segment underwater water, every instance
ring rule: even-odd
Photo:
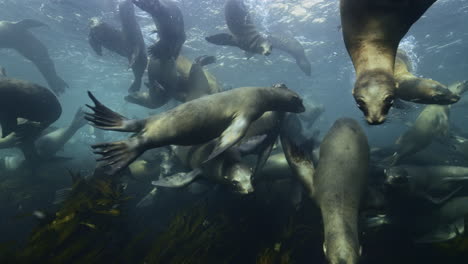
[[[293,173],[284,158],[275,163],[274,156],[283,153],[279,142],[275,145],[261,177],[253,179],[253,189],[247,194],[239,194],[206,175],[180,188],[155,187],[152,183],[162,177],[194,170],[176,158],[174,148],[165,146],[149,149],[121,173],[109,175],[97,167],[94,144],[135,138],[132,128],[121,132],[101,130],[74,118],[78,109],[93,113],[85,104],[93,106],[88,90],[104,105],[128,119],[141,119],[166,112],[183,103],[173,98],[161,106],[151,109],[124,100],[134,77],[128,59],[104,48],[100,57],[89,44],[90,18],[97,17],[120,31],[119,0],[0,0],[0,21],[15,22],[31,18],[48,26],[32,26],[27,30],[45,46],[59,76],[69,85],[57,98],[62,110],[60,116],[45,129],[49,132],[69,128],[73,131],[51,156],[31,162],[25,161],[22,150],[16,145],[0,149],[0,263],[307,263],[327,263],[323,250],[324,224],[317,204],[292,177]],[[202,68],[213,75],[221,91],[233,91],[240,87],[268,87],[281,82],[302,97],[306,110],[320,108],[316,116],[301,119],[305,138],[313,137],[313,146],[306,151],[317,153],[319,145],[338,118],[347,117],[356,120],[367,138],[370,151],[369,167],[359,209],[358,234],[361,253],[359,263],[468,263],[468,236],[465,232],[465,217],[468,213],[468,193],[465,181],[468,177],[468,131],[465,127],[468,108],[464,97],[444,111],[451,112],[424,127],[428,131],[435,131],[427,145],[390,165],[384,161],[398,149],[398,139],[413,127],[428,104],[406,102],[404,109],[391,109],[386,122],[377,126],[368,125],[352,96],[356,73],[344,43],[338,0],[244,0],[254,24],[262,34],[283,34],[300,42],[311,65],[311,76],[304,74],[290,55],[274,47],[270,56],[256,54],[250,58],[238,47],[213,45],[204,38],[227,30],[224,14],[225,0],[172,0],[182,12],[186,39],[179,54],[192,61],[203,55],[213,56],[217,59]],[[468,0],[437,0],[410,29],[398,46],[407,53],[414,76],[435,80],[445,85],[468,80]],[[0,66],[5,68],[7,77],[26,81],[50,88],[49,84],[35,65],[13,48],[5,48],[0,40]],[[134,5],[134,11],[147,49],[158,40],[155,23],[148,13]],[[407,166],[408,189],[387,190],[391,166]],[[190,113],[179,120],[181,127],[164,127],[168,134],[194,122]],[[434,174],[437,180],[420,183],[410,180]],[[258,159],[250,156],[240,158],[251,169]],[[8,113],[0,104],[0,126],[7,127],[2,121]],[[0,84],[0,102],[5,105],[10,95],[2,92]],[[457,166],[456,172],[437,171],[443,166]],[[9,107],[27,108],[28,102],[14,102]],[[409,145],[422,138],[417,134],[403,144]],[[394,217],[383,224],[372,225],[372,220],[386,219]],[[218,104],[217,112],[227,112],[225,104]],[[34,54],[40,47],[32,45],[26,48]],[[45,147],[55,148],[54,142],[45,141]],[[35,126],[26,124],[26,132],[34,131]],[[224,168],[203,171],[215,174]],[[142,83],[149,82],[146,71]],[[190,132],[195,137],[205,131]],[[184,159],[195,154],[189,150]],[[424,185],[422,191],[417,189],[417,184]],[[0,22],[0,38],[4,27]],[[144,83],[140,91],[148,90]],[[14,45],[26,45],[20,41]]]

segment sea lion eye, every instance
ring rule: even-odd
[[[364,100],[360,99],[356,99],[356,101],[358,108],[362,109],[361,110],[365,108],[366,102],[365,104]]]
[[[392,96],[387,96],[387,98],[386,96],[384,100],[385,104],[386,104],[390,106],[392,106],[394,102],[394,97]]]

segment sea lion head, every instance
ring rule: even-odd
[[[429,101],[434,104],[439,104],[443,105],[456,103],[460,98],[461,97],[451,92],[447,87],[440,83],[436,81],[429,79],[424,79],[424,85],[427,90],[428,95],[429,97]]]
[[[234,165],[229,167],[228,172],[227,172],[230,176],[226,178],[230,179],[230,182],[232,189],[235,193],[242,194],[248,194],[253,192],[254,190],[252,183],[252,177],[253,173],[251,169],[241,163],[235,163]]]
[[[287,112],[300,113],[305,112],[305,107],[303,103],[303,99],[300,96],[300,95],[293,91],[289,89],[288,88],[285,84],[276,84],[271,87],[278,89],[275,89],[276,95],[279,99],[277,103],[275,103],[275,107],[277,107],[278,111],[283,111]]]
[[[385,175],[385,179],[384,183],[386,186],[399,187],[407,185],[409,180],[409,175],[408,171],[404,168],[400,167],[390,167],[390,168],[384,170]]]
[[[269,41],[265,39],[266,40],[261,41],[257,48],[259,53],[266,56],[270,55],[272,51],[272,45]]]
[[[380,70],[366,71],[358,77],[353,91],[353,95],[356,101],[358,107],[363,113],[368,124],[373,125],[382,124],[386,119],[388,113],[394,102],[395,82],[393,76],[386,72]]]
[[[89,19],[88,24],[89,27],[92,28],[96,27],[102,23],[102,20],[100,18],[96,17],[93,17]]]
[[[326,258],[330,264],[354,264],[358,263],[362,252],[362,248],[359,244],[359,242],[349,236],[345,235],[334,234],[330,234],[326,236],[325,241],[323,245],[323,251]]]

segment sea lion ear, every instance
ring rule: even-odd
[[[19,21],[14,24],[18,27],[20,27],[25,30],[28,29],[36,27],[48,27],[46,28],[50,27],[44,23],[37,20],[31,19],[26,19]]]
[[[288,88],[285,84],[281,83],[277,84],[276,84],[271,87],[275,88],[288,89]]]

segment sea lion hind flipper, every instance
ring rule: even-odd
[[[139,132],[141,127],[140,121],[136,120],[132,120],[125,117],[115,112],[108,108],[95,98],[93,94],[88,91],[88,95],[91,99],[94,102],[95,106],[85,105],[89,108],[95,112],[93,113],[85,113],[85,119],[89,121],[95,127],[105,130],[110,130],[126,132]]]
[[[198,57],[194,60],[195,65],[196,64],[199,64],[200,66],[204,66],[215,63],[216,62],[216,58],[215,56],[203,55]]]
[[[141,142],[139,135],[125,140],[114,142],[107,143],[103,143],[92,145],[92,150],[93,148],[95,154],[102,155],[102,157],[95,160],[100,161],[99,167],[105,168],[106,173],[110,175],[114,175],[122,171],[127,168],[129,164],[136,160],[144,151],[140,148]]]
[[[129,59],[129,66],[127,67],[131,68],[133,67],[140,53],[140,47],[136,47],[132,50],[131,57]]]
[[[225,129],[221,136],[217,139],[217,143],[215,147],[210,155],[204,162],[204,163],[216,157],[235,144],[240,141],[247,131],[250,124],[246,117],[238,116],[231,123],[229,127]]]
[[[202,174],[202,170],[198,168],[188,173],[184,172],[177,173],[175,174],[152,182],[153,185],[161,187],[165,187],[174,188],[183,187],[188,185],[192,182],[199,176]]]
[[[36,27],[45,27],[49,28],[50,27],[46,24],[40,21],[33,19],[23,19],[23,20],[16,22],[14,26],[19,27],[25,30],[28,29]]]
[[[220,33],[211,36],[205,37],[205,40],[211,43],[216,45],[229,46],[238,46],[238,45],[233,36],[233,35],[226,33]]]

